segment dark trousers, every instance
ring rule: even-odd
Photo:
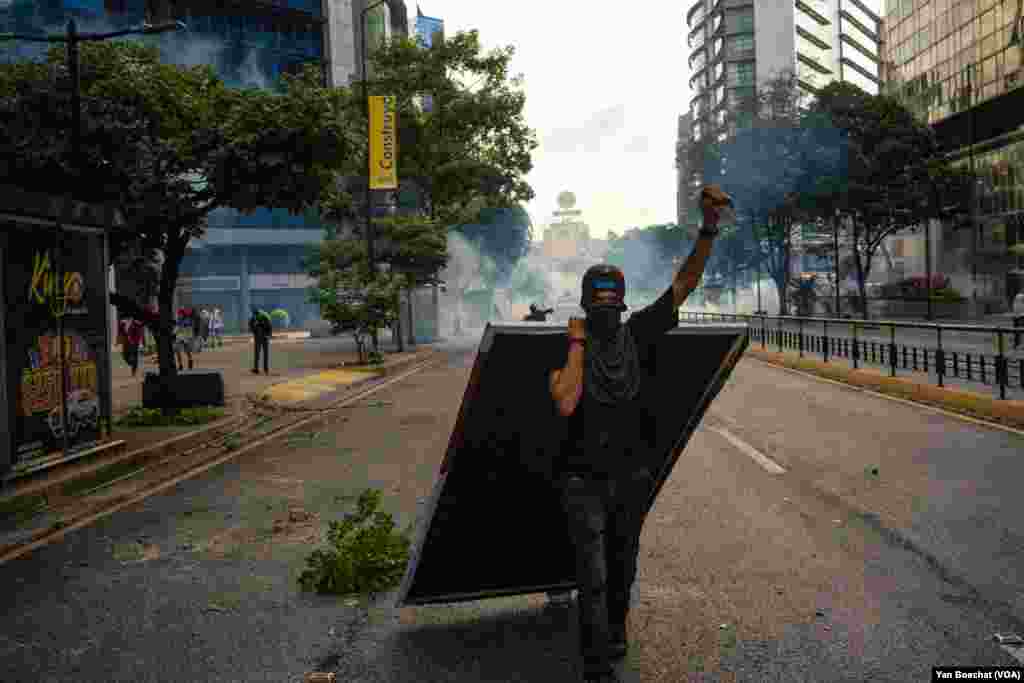
[[[264,373],[269,373],[269,337],[254,336],[254,360],[253,369],[258,372],[260,361],[261,352],[262,352]]]
[[[646,512],[646,506],[654,481],[646,469],[629,475],[607,479],[592,476],[569,474],[562,479],[562,502],[575,550],[578,597],[580,644],[585,674],[601,674],[612,670],[608,644],[612,637],[624,637],[632,586],[636,575],[640,534]]]

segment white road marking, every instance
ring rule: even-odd
[[[724,428],[709,426],[708,429],[715,432],[724,438],[740,451],[750,457],[765,470],[772,474],[782,474],[786,472],[785,469],[744,441]]]

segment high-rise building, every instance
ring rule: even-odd
[[[684,226],[692,203],[693,190],[690,185],[691,176],[688,150],[692,126],[692,116],[688,114],[678,116],[676,152],[677,206],[677,225]]]
[[[985,0],[962,2],[955,0],[885,0],[886,92],[896,97],[921,119],[930,123],[947,146],[958,149],[956,163],[973,169],[979,177],[971,204],[971,219],[963,224],[942,226],[940,244],[934,244],[932,253],[940,255],[935,271],[951,276],[954,288],[991,311],[1004,310],[1018,292],[1024,290],[1024,131],[1024,80],[1021,76],[1021,45],[1013,40],[1021,9],[1020,0]]]
[[[757,85],[779,74],[793,71],[806,92],[812,92],[835,80],[846,80],[872,93],[877,93],[881,83],[880,56],[880,17],[861,0],[697,0],[687,11],[690,83],[693,94],[690,108],[693,141],[709,135],[724,135],[727,107],[754,95]]]

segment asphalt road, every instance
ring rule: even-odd
[[[632,620],[632,651],[624,666],[627,680],[677,682],[706,674],[722,681],[924,681],[933,665],[1010,665],[1017,661],[990,641],[993,632],[1021,629],[1024,608],[1016,594],[1024,569],[1024,505],[1017,491],[1024,438],[745,360],[739,367],[682,456],[645,524]],[[470,340],[447,348],[445,362],[378,391],[325,423],[252,452],[0,568],[5,625],[0,640],[0,681],[300,681],[308,671],[337,671],[339,682],[576,681],[574,608],[551,607],[539,596],[396,610],[393,594],[358,600],[300,594],[295,579],[328,520],[341,517],[341,498],[373,485],[384,490],[386,505],[403,527],[429,493],[455,420],[475,349]],[[786,470],[775,475],[751,455],[753,450]]]

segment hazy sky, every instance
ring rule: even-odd
[[[604,12],[600,3],[523,0],[515,4],[460,0],[423,0],[419,7],[425,15],[444,19],[446,33],[477,28],[485,48],[512,44],[516,49],[511,71],[525,75],[527,123],[536,130],[540,145],[534,153],[534,168],[528,177],[537,197],[527,206],[536,227],[549,221],[559,191],[572,190],[594,237],[605,237],[609,228],[620,233],[628,227],[676,221],[676,186],[674,160],[678,116],[688,110],[689,98],[685,12],[691,1],[663,0],[608,5]],[[867,6],[879,13],[882,0],[864,0]],[[411,16],[416,13],[416,1],[406,0]]]
[[[636,5],[611,5],[603,12],[597,3],[522,0],[518,3],[489,3],[476,0],[423,0],[420,5],[423,14],[444,19],[446,33],[478,28],[484,48],[514,45],[512,73],[523,73],[527,100],[525,112],[528,124],[536,130],[540,145],[534,152],[534,168],[527,178],[537,195],[527,208],[537,228],[549,220],[558,192],[572,190],[594,237],[604,238],[610,228],[620,233],[627,227],[675,221],[675,178],[674,155],[678,115],[688,108],[689,95],[684,2],[646,2]],[[416,13],[416,2],[407,0],[410,16]]]

